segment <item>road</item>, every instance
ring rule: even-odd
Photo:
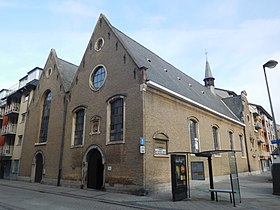
[[[139,207],[134,207],[130,205],[114,202],[103,201],[102,199],[97,199],[75,196],[68,194],[62,195],[61,193],[57,194],[53,192],[51,193],[47,192],[43,192],[32,190],[26,189],[22,189],[9,186],[5,186],[1,185],[0,188],[0,210],[79,210],[87,209],[114,210],[118,210],[135,209],[139,209]]]
[[[227,210],[233,209],[271,210],[279,210],[280,195],[272,195],[272,185],[271,176],[269,172],[258,174],[250,174],[244,173],[240,178],[240,189],[242,203],[236,203],[236,208],[230,203],[228,194],[219,194],[219,202],[211,201],[209,191],[209,183],[206,182],[198,184],[192,183],[190,191],[190,198],[180,201],[172,202],[171,192],[167,191],[150,192],[147,196],[139,196],[107,191],[101,191],[90,189],[81,189],[35,183],[20,181],[13,181],[0,179],[0,210],[34,210],[72,210],[76,209],[81,210],[114,210],[138,209],[149,210],[214,210],[220,209]],[[228,189],[229,185],[229,179],[215,181],[215,187],[223,189]]]

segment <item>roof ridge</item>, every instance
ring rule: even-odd
[[[58,59],[69,64],[74,66],[79,67],[78,65],[74,64],[73,63],[58,57]]]

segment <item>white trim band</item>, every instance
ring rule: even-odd
[[[238,121],[227,116],[212,109],[201,104],[186,97],[171,90],[163,86],[152,81],[147,81],[147,85],[163,91],[169,94],[177,97],[194,105],[210,112],[214,114],[222,117],[233,122],[245,127],[245,124]]]

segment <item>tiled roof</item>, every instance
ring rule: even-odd
[[[58,59],[58,70],[60,73],[63,84],[66,92],[68,92],[70,88],[75,75],[78,69],[78,66],[75,65],[59,58]]]
[[[212,110],[228,117],[236,121],[240,121],[225,104],[220,97],[213,94],[209,89],[170,64],[158,56],[117,29],[112,27],[115,33],[119,38],[122,43],[139,68],[143,67],[147,68],[147,79],[156,83],[199,104]]]

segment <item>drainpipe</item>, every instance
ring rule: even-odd
[[[58,186],[62,185],[60,184],[62,172],[62,167],[64,147],[64,143],[65,133],[66,120],[68,104],[68,100],[66,98],[66,94],[64,97],[64,105],[63,120],[63,124],[61,140],[60,150],[59,159],[58,173],[57,182],[57,186]]]

